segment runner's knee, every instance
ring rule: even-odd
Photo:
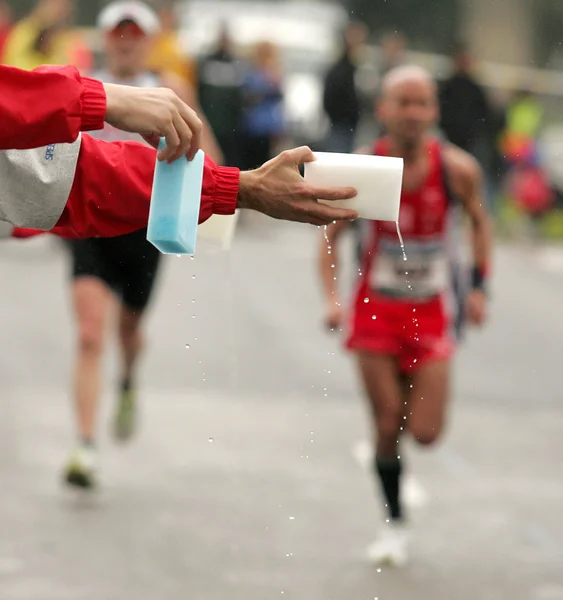
[[[101,354],[103,347],[103,330],[101,325],[95,321],[89,321],[80,324],[79,329],[79,340],[78,340],[80,352],[94,356]]]
[[[141,316],[140,317],[140,310],[138,314],[133,312],[122,313],[119,324],[119,334],[121,341],[125,344],[133,344],[131,343],[139,344],[141,340],[140,322]]]
[[[435,443],[439,438],[442,432],[442,428],[441,424],[435,424],[431,425],[427,424],[419,425],[415,423],[408,426],[409,431],[415,441],[419,444],[425,446],[429,446]]]

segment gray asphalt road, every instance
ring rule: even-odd
[[[352,366],[336,339],[320,330],[320,305],[313,262],[315,231],[309,228],[268,222],[264,228],[241,226],[232,253],[201,252],[195,260],[168,258],[149,324],[149,346],[143,368],[143,429],[132,446],[118,447],[107,436],[117,362],[114,347],[109,351],[101,433],[102,489],[93,496],[73,495],[59,485],[60,471],[73,438],[67,385],[72,344],[64,254],[48,240],[3,244],[0,259],[4,283],[1,300],[0,507],[0,600],[177,600],[267,600],[271,599],[350,600],[563,600],[563,412],[561,388],[563,324],[563,250],[532,251],[507,248],[498,251],[491,324],[485,332],[472,334],[457,361],[456,391],[448,437],[434,453],[408,448],[407,454],[419,506],[412,514],[416,534],[413,562],[406,571],[376,570],[364,561],[364,549],[371,540],[380,517],[371,482],[360,462],[367,429]]]

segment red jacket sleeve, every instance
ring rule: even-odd
[[[135,142],[105,142],[84,134],[72,188],[64,210],[52,233],[69,238],[111,237],[129,233],[147,226],[156,155],[155,150],[143,144]],[[219,167],[210,158],[206,156],[199,221],[204,221],[214,214],[233,214],[236,208],[239,183],[239,170],[231,167]]]
[[[102,129],[107,108],[105,92],[102,84],[98,81],[81,77],[76,68],[68,66],[58,67],[44,67],[31,71],[0,65],[0,149],[29,149],[54,143],[73,142],[81,131]]]

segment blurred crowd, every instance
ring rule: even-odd
[[[284,100],[286,65],[280,48],[266,38],[249,48],[237,47],[226,24],[221,27],[213,49],[204,55],[189,57],[179,39],[175,1],[149,1],[160,17],[160,30],[153,38],[148,64],[154,73],[171,72],[192,87],[222,151],[225,163],[249,170],[264,162],[278,150],[293,143],[294,132],[287,127]],[[563,197],[563,191],[549,178],[538,143],[544,121],[544,108],[540,99],[528,90],[520,90],[500,103],[480,81],[469,49],[461,45],[451,51],[451,72],[439,79],[441,113],[440,134],[477,157],[486,172],[489,205],[498,216],[498,208],[507,204],[533,222],[539,222]],[[378,131],[373,106],[378,94],[378,83],[387,70],[408,60],[408,40],[397,31],[377,35],[375,41],[368,27],[361,23],[350,23],[341,37],[341,46],[338,56],[326,56],[326,71],[318,74],[323,90],[321,104],[328,127],[322,139],[303,140],[318,149],[352,153],[365,126]],[[73,0],[38,0],[29,14],[16,22],[7,0],[0,0],[0,62],[28,69],[44,64],[74,64],[82,73],[91,73],[99,62],[99,54],[84,30],[73,27]]]

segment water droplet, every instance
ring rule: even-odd
[[[368,303],[369,302],[369,298],[365,297],[364,299],[364,303]]]
[[[195,319],[196,317],[196,315],[192,315],[192,318]]]
[[[188,349],[190,348],[190,344],[185,344],[185,348]]]
[[[195,273],[193,276],[192,274],[192,279],[195,279],[196,278]]]
[[[377,568],[377,572],[380,573],[381,573],[382,569],[381,568]]]
[[[214,441],[214,438],[210,437],[209,439],[208,437],[208,442],[211,443],[215,442]]]
[[[193,260],[195,259],[195,256],[194,255],[190,255],[190,259]]]
[[[295,517],[294,516],[290,516],[289,519],[290,520],[295,520]]]
[[[192,303],[195,303],[197,301],[194,299],[192,299]]]
[[[377,318],[376,315],[372,315],[372,320],[375,320]]]
[[[179,254],[176,255],[177,258],[181,258],[181,255]]]

